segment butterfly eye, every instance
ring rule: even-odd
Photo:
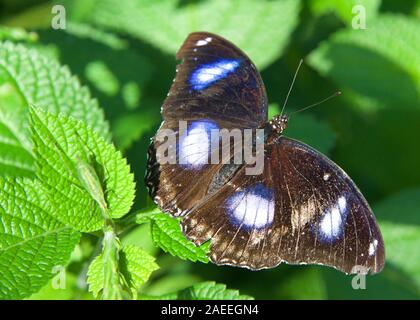
[[[282,115],[280,118],[280,122],[285,123],[287,124],[288,122],[288,115]]]

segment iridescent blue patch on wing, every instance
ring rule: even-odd
[[[229,74],[235,71],[235,69],[239,67],[240,63],[237,59],[221,59],[214,62],[209,63],[198,66],[192,73],[189,80],[194,90],[201,90],[206,88],[215,82],[225,77]]]
[[[326,209],[324,211],[316,227],[315,231],[317,235],[320,242],[324,243],[331,244],[335,242],[340,239],[343,234],[349,209],[348,199],[343,195],[337,199],[335,203]]]
[[[229,219],[235,225],[247,230],[257,229],[257,230],[269,227],[273,223],[275,207],[274,194],[273,190],[260,183],[248,187],[236,192],[226,199],[225,206]]]
[[[196,170],[201,168],[208,163],[211,156],[211,131],[220,129],[214,121],[208,120],[198,120],[196,121],[192,121],[188,126],[186,131],[182,133],[179,139],[177,151],[178,155],[179,163],[184,169],[191,170]]]

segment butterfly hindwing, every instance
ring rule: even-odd
[[[379,272],[384,266],[384,248],[382,238],[374,217],[366,201],[353,183],[343,170],[323,155],[302,143],[282,136],[276,143],[267,146],[264,173],[259,176],[246,176],[243,167],[234,178],[217,193],[186,216],[182,222],[186,235],[198,245],[211,239],[211,248],[210,257],[216,264],[229,264],[255,269],[270,268],[284,261],[293,264],[322,264],[334,267],[347,273],[369,270],[373,273]]]

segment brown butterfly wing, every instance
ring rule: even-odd
[[[229,41],[217,35],[205,32],[196,32],[189,35],[175,56],[183,61],[177,66],[176,76],[166,99],[162,107],[162,115],[164,119],[186,120],[200,118],[228,121],[231,123],[225,128],[251,128],[256,127],[262,122],[267,120],[267,98],[265,88],[259,73],[255,66],[247,56],[242,51]]]
[[[206,196],[220,188],[224,180],[220,180],[220,176],[227,176],[220,173],[225,166],[221,164],[211,164],[212,155],[217,153],[221,163],[223,143],[217,148],[212,148],[210,139],[211,135],[210,129],[222,128],[225,122],[221,121],[216,122],[202,119],[190,120],[186,130],[181,132],[178,127],[178,121],[171,120],[164,122],[149,147],[146,181],[150,194],[161,210],[176,216],[184,215]],[[165,163],[159,159],[160,147],[167,143],[167,139],[161,141],[158,136],[166,129],[171,129],[175,138],[172,143],[175,147],[174,154],[176,162],[171,163]],[[231,166],[230,177],[236,170],[237,166]],[[225,141],[229,145],[232,157],[234,146]]]
[[[315,150],[300,142],[282,136],[274,143],[266,146],[266,153],[264,173],[258,176],[247,176],[243,167],[231,181],[210,198],[204,201],[183,219],[182,224],[186,236],[198,245],[210,240],[211,244],[210,259],[217,264],[227,264],[255,269],[270,268],[282,262],[293,264],[321,264],[330,266],[347,273],[369,270],[373,273],[380,272],[384,264],[384,247],[382,237],[372,212],[363,196],[345,172],[330,160]]]
[[[215,189],[213,181],[223,166],[218,164],[186,165],[160,163],[156,154],[157,150],[164,142],[157,139],[165,130],[171,129],[176,137],[177,141],[176,145],[178,157],[183,147],[178,140],[182,137],[179,126],[179,120],[188,121],[188,130],[197,135],[197,139],[183,139],[191,145],[184,148],[184,155],[199,163],[204,162],[197,158],[197,153],[202,152],[203,156],[210,159],[211,150],[208,146],[208,139],[210,135],[210,129],[233,129],[256,128],[260,123],[267,121],[267,99],[265,89],[260,76],[255,66],[245,54],[233,44],[219,36],[210,33],[198,32],[189,35],[177,54],[177,58],[182,60],[181,64],[177,66],[176,76],[167,97],[162,106],[163,123],[149,149],[149,153],[146,177],[146,183],[152,197],[161,209],[174,215],[181,215],[192,208],[201,199],[211,191]],[[205,150],[209,151],[208,155],[204,155]]]

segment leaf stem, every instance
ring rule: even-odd
[[[111,226],[106,226],[104,229],[104,237],[102,243],[103,245],[102,256],[104,275],[103,294],[102,298],[105,300],[119,300],[123,299],[123,289],[121,285],[119,267],[119,253],[121,246],[119,240]]]
[[[133,211],[128,214],[121,219],[117,221],[116,228],[116,232],[120,235],[124,233],[128,230],[132,228],[135,224],[141,224],[149,222],[151,217],[156,214],[161,212],[161,210],[155,206],[149,208]]]

